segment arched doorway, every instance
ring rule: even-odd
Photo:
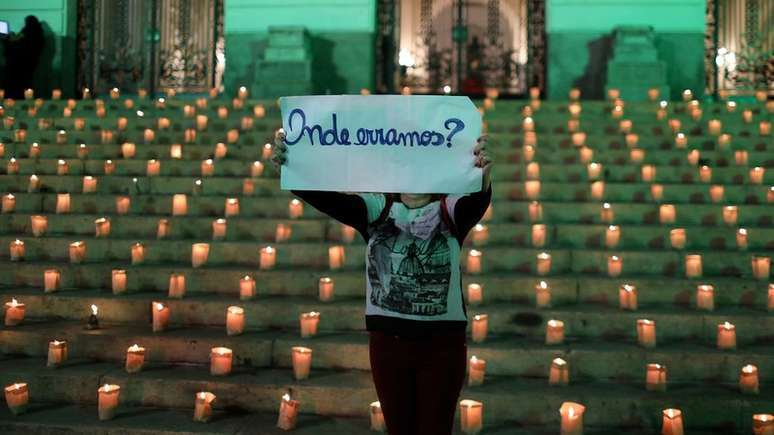
[[[497,89],[500,94],[523,95],[531,85],[542,86],[544,74],[544,0],[380,0],[378,6],[379,33],[377,40],[377,90],[381,92],[397,92],[405,87],[416,93],[438,93],[446,91],[471,95],[480,95],[488,88]]]

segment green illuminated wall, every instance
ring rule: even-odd
[[[253,82],[257,58],[261,58],[266,42],[266,33],[269,26],[293,25],[306,27],[310,34],[313,60],[312,74],[315,93],[358,93],[361,88],[372,88],[374,76],[374,42],[376,15],[376,0],[225,0],[226,73],[225,77],[226,93],[233,93],[237,86]]]
[[[566,98],[568,90],[574,86],[580,87],[585,98],[602,98],[606,81],[606,68],[612,49],[611,30],[620,25],[648,25],[653,27],[657,35],[656,42],[660,59],[668,64],[667,76],[673,98],[678,98],[682,90],[688,88],[693,90],[695,95],[702,95],[704,87],[704,50],[705,0],[547,0],[546,23],[548,58],[548,95],[550,99]]]
[[[24,24],[24,18],[28,15],[35,15],[42,22],[46,36],[46,47],[35,75],[35,87],[39,95],[48,97],[52,88],[59,88],[63,90],[66,96],[71,96],[75,86],[76,43],[75,38],[77,22],[77,13],[76,0],[0,0],[0,20],[8,21],[12,32],[17,32],[21,30]],[[4,73],[6,67],[4,56],[0,56],[1,67],[0,71]]]

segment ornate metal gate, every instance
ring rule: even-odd
[[[774,0],[707,0],[707,24],[705,38],[706,54],[705,58],[706,82],[707,93],[713,93],[719,90],[724,90],[742,94],[751,92],[755,89],[768,89],[770,94],[774,94],[774,29]]]
[[[377,91],[393,92],[406,86],[415,92],[437,93],[445,90],[467,94],[482,94],[486,88],[493,88],[504,94],[523,94],[530,85],[542,86],[544,79],[544,0],[380,0],[378,4],[379,36],[377,40]],[[390,44],[395,48],[391,51],[383,49]]]
[[[142,87],[154,93],[172,90],[179,92],[203,92],[214,86],[220,86],[223,69],[223,0],[80,0],[78,4],[79,12],[78,36],[79,64],[78,82],[79,88],[88,87],[100,92],[116,87],[131,93]]]

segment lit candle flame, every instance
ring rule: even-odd
[[[154,303],[155,308],[159,311],[161,311],[165,308],[164,304],[156,302],[157,303]]]
[[[91,307],[92,314],[95,316],[98,314],[98,307],[96,305],[92,304]]]
[[[128,348],[129,353],[130,352],[139,352],[142,348],[136,344],[135,344]]]
[[[733,328],[735,326],[727,321],[722,325],[724,329],[729,330]]]
[[[15,307],[19,305],[18,301],[14,298],[12,298],[11,305],[13,307]]]
[[[552,363],[558,366],[562,366],[567,364],[566,361],[560,358],[555,358]]]
[[[289,394],[287,393],[282,396],[283,401],[290,401],[291,398]]]
[[[543,281],[540,281],[539,286],[542,289],[547,289],[548,287],[548,286],[547,282]]]

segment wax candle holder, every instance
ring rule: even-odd
[[[552,362],[550,367],[549,374],[549,385],[556,386],[565,386],[569,384],[569,371],[567,362],[561,358],[555,358]]]
[[[477,386],[482,385],[484,380],[486,369],[486,361],[477,357],[474,355],[469,359],[468,370],[468,386]]]
[[[98,389],[98,415],[100,421],[105,421],[113,419],[116,413],[119,401],[120,393],[120,386],[106,384]]]
[[[50,293],[54,292],[58,290],[60,285],[60,277],[61,275],[59,271],[54,269],[49,269],[44,272],[44,293]]]
[[[635,311],[638,309],[638,298],[637,287],[633,285],[629,284],[624,284],[619,287],[619,307],[624,310]]]
[[[384,417],[381,406],[379,401],[375,401],[369,405],[370,415],[370,430],[377,432],[386,432],[386,427]]]
[[[759,384],[758,369],[755,365],[747,365],[743,366],[740,372],[739,385],[740,391],[744,394],[756,395],[759,394]]]
[[[654,348],[656,345],[656,322],[646,319],[638,319],[636,325],[638,340],[638,344],[643,347],[648,348]]]
[[[551,289],[547,282],[542,280],[537,283],[535,287],[536,308],[551,308]]]
[[[545,345],[553,345],[562,344],[564,341],[565,333],[564,326],[564,322],[560,320],[551,319],[546,324]]]
[[[280,406],[277,424],[277,427],[284,430],[291,430],[295,428],[300,403],[296,400],[291,399],[290,394],[285,394],[282,398]]]
[[[334,291],[334,282],[333,278],[329,277],[321,277],[318,282],[318,297],[321,302],[328,302],[333,299]]]
[[[585,411],[585,406],[574,402],[564,402],[560,408],[561,424],[560,435],[582,435],[583,431],[583,415]]]
[[[243,308],[235,306],[230,306],[227,310],[226,322],[227,336],[233,336],[240,335],[244,332],[245,326],[245,312]]]
[[[214,376],[224,376],[230,374],[232,370],[233,353],[231,349],[224,347],[216,347],[211,349],[210,360],[210,374]]]
[[[665,365],[651,363],[646,366],[646,391],[659,391],[661,392],[666,391],[667,381],[667,369]]]
[[[216,398],[214,394],[210,392],[200,392],[196,394],[194,412],[193,421],[202,423],[206,423],[212,418],[212,405]]]
[[[4,326],[16,326],[22,323],[24,319],[25,315],[25,304],[19,302],[14,298],[9,302],[5,302],[5,307]]]
[[[52,368],[56,368],[60,366],[67,361],[68,357],[68,350],[66,341],[52,340],[54,341],[49,342],[48,350],[47,363],[47,367]]]
[[[683,425],[682,412],[678,409],[665,409],[663,412],[662,431],[662,435],[683,435]]]
[[[488,330],[488,314],[477,314],[473,316],[473,320],[471,324],[471,338],[474,343],[481,343],[485,341],[487,336]]]
[[[311,338],[317,334],[318,327],[320,319],[320,313],[313,311],[309,312],[301,313],[299,317],[300,329],[300,333],[302,338]]]
[[[26,412],[29,399],[29,394],[28,385],[25,383],[15,383],[5,387],[4,389],[6,402],[10,412],[14,415],[18,416]]]
[[[736,333],[736,329],[734,325],[728,322],[721,323],[717,327],[717,348],[721,350],[732,350],[736,349],[737,345]]]
[[[307,347],[295,346],[291,350],[291,355],[294,378],[297,380],[301,380],[308,379],[310,372],[313,350]]]
[[[254,279],[247,275],[240,279],[239,292],[240,296],[240,300],[250,300],[254,298],[256,294],[256,284]]]
[[[460,401],[460,430],[467,435],[477,435],[482,431],[483,425],[483,404],[477,401],[466,399]]]
[[[134,344],[127,349],[127,352],[125,366],[125,370],[129,373],[136,373],[141,371],[144,365],[145,361],[145,348]]]

